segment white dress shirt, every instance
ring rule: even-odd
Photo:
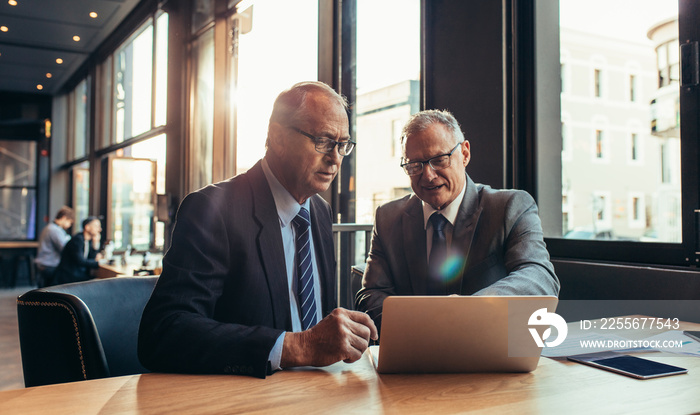
[[[435,209],[426,202],[422,201],[422,205],[424,218],[424,229],[426,230],[427,252],[427,258],[429,258],[432,247],[433,226],[429,219],[434,212],[442,214],[448,221],[444,229],[448,251],[451,246],[451,243],[454,230],[454,225],[462,202],[466,192],[466,180],[461,192],[455,200],[454,200],[444,208],[440,210]]]
[[[290,308],[292,323],[292,331],[297,332],[301,330],[300,306],[297,291],[298,279],[295,259],[296,255],[296,231],[292,221],[302,207],[306,208],[312,217],[309,198],[301,206],[276,178],[270,168],[265,158],[262,159],[262,167],[273,196],[278,214],[284,250],[286,270],[289,292]],[[312,232],[310,230],[310,248],[313,253],[312,260],[314,291],[316,306],[317,323],[322,319],[320,275],[319,275],[316,254]],[[269,360],[273,370],[279,370],[285,332],[278,339],[270,354]]]

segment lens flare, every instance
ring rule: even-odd
[[[460,277],[464,268],[465,264],[465,259],[462,255],[456,254],[450,254],[447,258],[442,265],[439,270],[440,277],[443,282],[448,284],[454,281]]]

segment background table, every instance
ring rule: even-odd
[[[34,260],[37,252],[38,242],[34,241],[0,241],[0,287],[14,287],[18,285],[22,286],[27,285],[35,285]],[[26,280],[22,280],[20,276],[26,276]]]

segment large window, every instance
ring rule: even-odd
[[[71,99],[72,103],[71,107],[72,111],[70,124],[73,132],[72,137],[74,139],[67,141],[72,151],[68,151],[72,156],[72,160],[81,158],[87,155],[88,149],[87,120],[87,103],[88,95],[87,80],[82,80],[71,94]]]
[[[213,133],[214,103],[214,29],[209,29],[195,40],[192,45],[194,66],[192,77],[194,86],[192,94],[193,107],[190,128],[190,148],[188,154],[189,174],[189,190],[195,190],[212,182],[213,150],[214,131]]]
[[[0,140],[0,191],[0,240],[33,240],[36,236],[36,204],[37,200],[36,193],[36,167],[37,145],[36,141],[14,140]]]
[[[569,209],[562,233],[567,238],[594,238],[602,232],[610,232],[611,239],[681,243],[680,203],[668,204],[669,200],[679,201],[681,197],[680,160],[678,150],[668,157],[642,157],[642,154],[664,154],[664,148],[678,149],[680,137],[679,127],[671,121],[653,130],[652,107],[660,114],[674,111],[673,103],[678,96],[678,56],[668,50],[678,46],[677,31],[661,29],[677,19],[677,3],[671,0],[638,2],[633,16],[622,3],[601,1],[583,2],[572,0],[560,0],[560,46],[562,62],[566,56],[567,71],[574,88],[561,95],[561,112],[566,114],[566,124],[571,127],[561,148],[568,156],[562,158],[562,183],[566,183],[566,193],[576,201]],[[664,170],[668,170],[676,180],[664,180]],[[658,87],[675,82],[675,86],[663,91]],[[669,106],[664,107],[658,102],[662,96]],[[585,91],[593,91],[593,100]],[[568,142],[575,150],[570,153]],[[675,67],[669,63],[675,57]],[[637,126],[632,133],[629,126]]]
[[[298,82],[318,79],[318,0],[303,0],[291,2],[286,0],[265,0],[261,1],[244,2],[230,20],[233,45],[231,60],[229,107],[230,135],[235,146],[235,173],[245,172],[264,155],[269,118],[274,100],[280,92]]]
[[[400,141],[401,130],[411,115],[419,111],[420,99],[419,77],[420,71],[420,0],[393,0],[387,1],[357,0],[357,38],[356,103],[355,107],[356,123],[356,202],[355,223],[372,223],[376,209],[380,205],[394,199],[411,193],[410,180],[399,166],[402,153]]]
[[[90,192],[90,171],[88,162],[82,162],[71,169],[70,204],[73,208],[75,215],[75,220],[71,234],[81,230],[81,224],[83,220],[90,216],[89,202]]]
[[[116,250],[128,250],[135,249],[143,251],[153,248],[154,234],[155,190],[156,162],[146,159],[116,157],[109,159],[109,180],[110,186],[108,190],[110,202],[108,209],[107,239],[113,241]]]
[[[166,195],[165,173],[166,169],[166,135],[163,134],[142,142],[137,143],[130,147],[131,156],[135,158],[148,159],[155,163],[155,188],[150,188],[151,191],[155,191],[157,195]],[[157,217],[154,226],[154,241],[152,241],[154,247],[159,249],[164,247],[165,237],[165,222],[169,220],[169,217]],[[143,210],[145,216],[150,215],[152,220],[153,213],[147,210]],[[168,201],[161,198],[160,203]],[[161,214],[163,213],[161,208]]]
[[[115,84],[116,90],[115,97],[115,125],[114,138],[117,143],[138,135],[150,129],[151,103],[152,58],[153,42],[152,25],[150,23],[137,35],[134,40],[119,50],[115,56]]]
[[[154,70],[155,76],[154,95],[155,93],[154,122],[153,126],[162,126],[167,124],[167,88],[168,78],[167,74],[168,50],[168,14],[162,13],[156,20],[155,45],[155,66]]]
[[[148,134],[156,127],[166,125],[167,97],[167,48],[168,14],[162,13],[155,19],[150,18],[112,54],[98,66],[98,87],[99,94],[96,99],[100,115],[97,141],[99,149],[120,143]]]
[[[66,198],[62,203],[72,206],[76,212],[76,230],[81,220],[90,215],[103,215],[103,241],[115,241],[117,251],[130,246],[138,250],[163,247],[164,224],[155,222],[155,202],[158,193],[165,193],[166,126],[167,108],[168,14],[155,10],[142,17],[134,32],[129,35],[112,51],[105,51],[106,58],[95,66],[95,91],[90,91],[91,77],[84,78],[69,94],[54,99],[55,134],[53,139],[64,143],[65,151],[54,144],[52,148],[62,150],[54,154],[53,166],[67,174],[54,176],[66,182],[52,185],[53,189],[65,188]],[[89,112],[90,100],[94,101],[95,114]],[[95,131],[95,136],[91,138],[89,131]],[[98,189],[93,187],[99,178]]]
[[[693,88],[681,88],[679,45],[694,41],[698,18],[693,1],[636,1],[633,16],[623,2],[560,0],[559,54],[562,76],[571,87],[559,95],[560,122],[567,127],[562,135],[561,160],[540,156],[535,163],[539,179],[553,175],[552,166],[561,163],[555,174],[561,174],[561,220],[554,216],[556,205],[542,205],[542,200],[554,201],[553,188],[540,186],[537,190],[542,210],[550,213],[542,216],[549,250],[554,257],[645,263],[663,265],[689,265],[695,263],[694,211],[698,203],[697,100]],[[541,62],[558,58],[540,47],[534,60]],[[539,149],[559,145],[544,135],[538,137]],[[537,87],[543,94],[552,91],[540,82]],[[540,115],[553,112],[543,104]],[[553,120],[541,116],[540,121],[554,124]],[[607,239],[603,241],[587,241],[582,239]]]

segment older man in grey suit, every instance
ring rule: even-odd
[[[447,111],[427,110],[414,115],[405,126],[402,133],[403,158],[402,167],[409,176],[414,194],[377,208],[370,251],[361,289],[356,296],[356,308],[368,313],[379,328],[383,301],[389,295],[558,295],[559,285],[545,245],[536,203],[527,192],[516,190],[495,190],[488,186],[474,183],[464,170],[470,161],[470,142],[466,141],[456,119]]]

